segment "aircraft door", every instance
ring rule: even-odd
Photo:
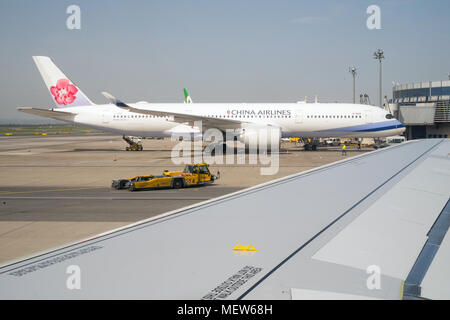
[[[365,113],[366,123],[373,123],[373,112],[370,110],[366,110]]]
[[[303,114],[302,110],[296,110],[295,113],[295,123],[302,123],[303,121]]]
[[[102,123],[105,124],[109,124],[112,119],[112,114],[108,112],[103,112],[102,115]]]

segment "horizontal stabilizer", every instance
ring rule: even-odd
[[[18,108],[18,111],[30,114],[53,119],[67,121],[73,121],[76,114],[68,112],[60,111],[55,111],[51,109],[30,108],[24,107],[22,108]]]

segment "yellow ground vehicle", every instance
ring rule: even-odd
[[[123,136],[122,139],[126,141],[128,144],[127,148],[126,146],[126,151],[141,151],[143,150],[143,146],[140,138],[136,137]]]
[[[128,188],[131,191],[156,188],[172,188],[176,189],[186,187],[213,183],[218,177],[210,173],[209,168],[207,164],[189,164],[191,165],[186,165],[183,171],[176,172],[164,171],[162,175],[155,176],[153,175],[133,177],[133,178],[126,180],[113,180],[112,186],[118,189]]]
[[[344,144],[348,146],[353,144],[353,142],[352,138],[341,138],[340,140],[340,144],[342,145]]]

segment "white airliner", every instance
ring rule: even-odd
[[[194,134],[199,132],[200,128],[196,126],[195,121],[202,121],[201,129],[215,128],[223,132],[229,129],[234,130],[239,139],[247,144],[250,136],[262,130],[278,131],[279,139],[283,137],[303,137],[308,138],[331,137],[380,137],[398,135],[405,131],[404,125],[382,108],[367,105],[336,103],[149,103],[145,102],[125,103],[104,92],[104,96],[110,100],[109,104],[96,105],[72,82],[62,72],[49,57],[35,56],[33,58],[57,107],[51,109],[29,108],[19,108],[19,111],[35,115],[83,125],[128,136],[149,137],[162,137],[177,134]]]

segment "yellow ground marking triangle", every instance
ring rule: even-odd
[[[254,247],[255,246],[249,245],[247,246],[243,246],[239,244],[237,245],[233,248],[233,250],[238,251],[257,251],[259,250]]]

